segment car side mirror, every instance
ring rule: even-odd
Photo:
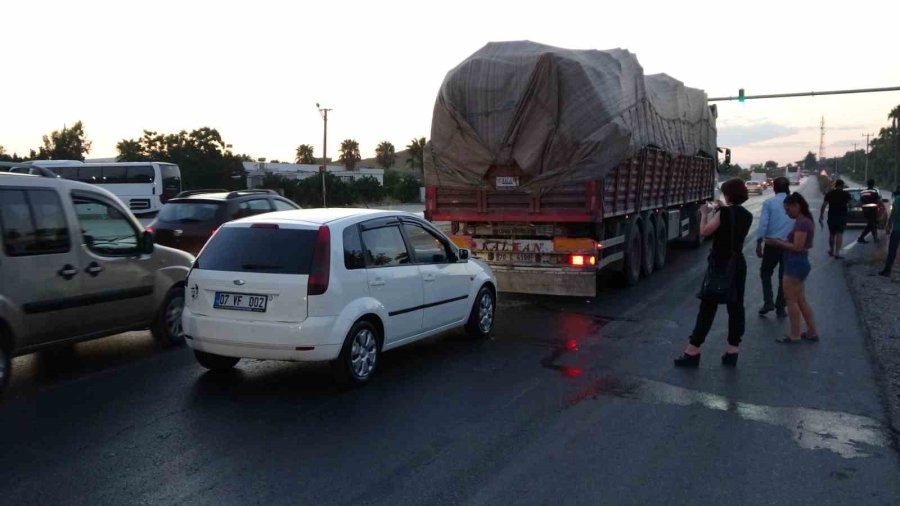
[[[155,242],[153,233],[148,231],[144,231],[141,237],[140,249],[140,253],[149,255],[153,253],[155,245]]]
[[[470,250],[464,248],[460,248],[458,251],[458,256],[460,261],[468,261],[471,255]]]

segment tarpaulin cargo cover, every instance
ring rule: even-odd
[[[564,183],[598,180],[620,163],[638,153],[643,146],[656,146],[673,155],[716,155],[716,124],[703,90],[685,87],[680,81],[663,74],[645,76],[635,56],[626,50],[568,50],[527,41],[489,43],[446,74],[434,107],[431,140],[426,156],[425,176],[428,186],[484,188],[494,185],[491,171],[499,167],[516,172],[520,189],[536,192]]]

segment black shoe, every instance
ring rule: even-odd
[[[868,242],[867,240],[863,238],[860,238],[856,241],[859,243],[863,244],[867,244]]]
[[[891,275],[891,271],[885,270],[883,270],[878,273],[879,276],[888,277],[888,279]]]
[[[788,317],[788,313],[783,309],[778,309],[780,310],[776,310],[776,314],[777,318],[784,318]]]
[[[677,367],[691,368],[695,368],[699,367],[700,357],[701,354],[691,355],[684,353],[679,357],[674,360],[674,366]]]
[[[739,353],[729,353],[727,352],[722,355],[721,360],[722,365],[732,367],[736,367],[738,359]]]
[[[776,309],[774,305],[772,304],[766,304],[759,310],[758,314],[762,316]]]

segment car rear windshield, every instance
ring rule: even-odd
[[[218,203],[200,202],[170,202],[161,209],[157,217],[159,221],[174,223],[195,223],[206,222],[215,220],[217,214],[222,204]]]
[[[261,228],[223,227],[212,237],[195,263],[195,269],[221,271],[284,274],[309,274],[310,267],[317,236],[317,230]]]

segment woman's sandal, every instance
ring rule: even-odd
[[[787,344],[793,344],[798,343],[802,341],[802,336],[801,338],[793,339],[788,336],[783,336],[774,340],[778,343]]]
[[[818,342],[819,340],[819,336],[817,335],[813,335],[811,336],[804,332],[802,333],[801,334],[801,340],[804,340],[812,342]]]

